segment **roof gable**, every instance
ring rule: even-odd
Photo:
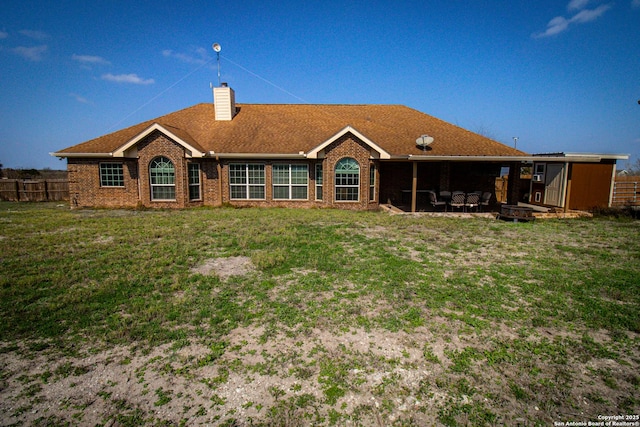
[[[307,158],[317,159],[319,153],[323,151],[328,146],[343,136],[350,133],[366,144],[374,151],[377,153],[377,158],[386,159],[390,159],[391,155],[357,130],[350,126],[347,126],[327,140],[311,150],[306,154]]]
[[[127,154],[136,144],[152,133],[158,131],[174,141],[185,149],[188,157],[204,157],[206,154],[190,136],[188,133],[177,128],[172,128],[168,126],[163,126],[156,122],[148,127],[111,153],[113,157],[129,157]]]

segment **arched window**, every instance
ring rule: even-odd
[[[151,200],[175,200],[175,169],[173,164],[167,157],[157,157],[151,162],[149,170],[151,190]]]
[[[356,160],[352,158],[343,158],[336,164],[335,171],[335,201],[359,201],[360,174],[360,167]]]

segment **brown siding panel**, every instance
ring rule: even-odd
[[[595,208],[608,207],[613,169],[613,164],[609,163],[574,163],[571,168],[570,181],[570,192],[569,209],[582,210],[589,210]]]

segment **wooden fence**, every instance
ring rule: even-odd
[[[507,203],[508,185],[508,175],[504,175],[496,178],[495,181],[495,191],[496,201],[499,203]]]
[[[614,185],[612,202],[612,206],[623,206],[640,205],[640,176],[621,176],[616,178]]]
[[[11,201],[64,201],[69,200],[69,188],[67,179],[32,180],[2,179],[0,182],[0,200]]]
[[[509,175],[503,175],[495,179],[495,195],[497,203],[507,203],[508,198],[509,182]],[[530,183],[531,179],[531,175],[525,174],[520,176],[518,183],[519,189],[518,187],[517,193],[518,201],[524,201],[526,196],[529,192]]]

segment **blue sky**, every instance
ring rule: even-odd
[[[531,153],[570,152],[626,153],[634,163],[640,156],[640,0],[600,0],[374,1],[281,1],[275,2],[145,1],[5,0],[0,17],[0,162],[6,167],[65,169],[66,165],[48,153],[201,102],[212,102],[210,82],[217,84],[216,56],[210,46],[215,42],[221,44],[221,79],[235,89],[237,103],[279,103],[402,104],[511,145],[518,136],[517,147]]]

